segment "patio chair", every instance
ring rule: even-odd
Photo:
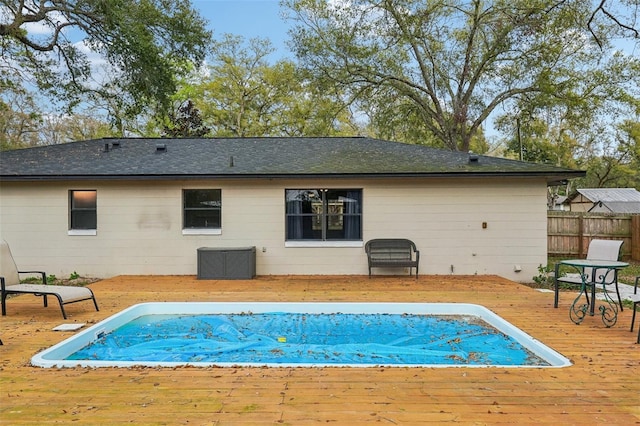
[[[93,300],[96,310],[99,311],[98,304],[92,291],[86,287],[47,285],[46,278],[46,273],[41,271],[20,271],[18,270],[8,245],[4,240],[0,240],[0,277],[1,299],[2,315],[6,316],[6,299],[9,294],[30,294],[43,297],[44,308],[48,306],[47,295],[55,296],[59,302],[62,313],[64,319],[68,319],[63,305],[88,300]],[[36,274],[41,276],[42,284],[21,284],[19,274]]]
[[[618,261],[620,252],[623,241],[613,240],[605,240],[593,239],[589,245],[586,259],[591,260],[599,260]],[[614,285],[617,294],[620,310],[623,310],[622,300],[620,294],[618,286],[618,271],[616,270],[585,268],[586,279],[587,286],[602,283],[597,280],[602,280],[601,276],[604,275],[604,282],[605,286]],[[559,284],[562,283],[573,285],[582,285],[582,277],[578,274],[570,274],[560,277],[558,271],[558,265],[556,265],[555,281],[554,290],[555,294],[554,307],[558,308],[559,292]],[[587,304],[589,295],[587,291]]]

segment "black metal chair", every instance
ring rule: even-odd
[[[633,303],[632,310],[633,311],[630,331],[632,332],[634,327],[636,312],[637,309],[640,304],[640,295],[637,294],[638,286],[640,282],[640,276],[637,276],[635,280],[634,293],[630,298]],[[638,334],[637,343],[640,344],[640,325],[639,327]]]
[[[633,303],[632,311],[633,310],[631,325],[630,331],[633,331],[635,320],[636,315],[636,311],[638,307],[639,304],[640,306],[640,295],[635,294],[630,297]],[[639,327],[638,335],[637,339],[637,343],[640,344],[640,325]]]

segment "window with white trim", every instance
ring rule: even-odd
[[[69,190],[69,231],[78,231],[97,230],[97,190]]]
[[[286,231],[286,241],[362,241],[362,189],[285,189]]]

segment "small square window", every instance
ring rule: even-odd
[[[221,228],[221,189],[185,189],[183,192],[183,229],[217,229]]]

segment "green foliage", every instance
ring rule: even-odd
[[[586,177],[576,181],[577,187],[593,188],[610,187],[635,188],[640,189],[640,159],[638,155],[640,151],[640,139],[638,131],[640,123],[633,121],[627,120],[617,126],[615,137],[603,142],[604,137],[598,141],[594,141],[594,146],[583,150],[582,158],[577,159],[579,166],[587,171]]]
[[[164,125],[164,130],[163,137],[182,138],[198,138],[206,136],[211,132],[210,128],[204,125],[200,113],[191,100],[187,100],[181,104],[176,112],[169,113],[168,121],[170,122]]]
[[[324,2],[313,0],[285,0],[284,4],[297,24],[292,31],[292,47],[303,66],[318,79],[337,86],[341,92],[366,104],[374,131],[414,141],[419,140],[453,150],[467,151],[487,118],[498,110],[509,111],[512,119],[523,111],[535,119],[543,109],[559,107],[564,112],[563,121],[570,121],[577,131],[581,116],[593,117],[592,111],[602,109],[615,102],[630,103],[635,98],[629,95],[638,84],[637,59],[612,55],[609,41],[616,23],[603,14],[593,14],[591,3],[578,1],[557,2],[552,0],[530,1],[420,1],[416,0],[388,1],[363,0],[354,3]],[[535,139],[528,139],[531,158],[557,158],[550,145],[536,154]],[[560,132],[564,127],[549,124],[548,128]],[[602,47],[594,46],[594,35]],[[553,143],[558,139],[546,138]]]
[[[59,278],[55,275],[51,274],[46,277],[47,283],[49,285],[59,285],[80,286],[84,286],[99,280],[95,278],[82,277],[79,273],[75,271],[70,274],[68,279]],[[42,279],[41,275],[34,275],[32,276],[27,276],[20,280],[24,283],[29,283],[42,284]]]
[[[38,140],[37,133],[42,124],[43,120],[33,97],[23,88],[18,88],[11,86],[5,86],[4,88],[0,87],[0,151],[11,149],[21,148],[35,144]]]
[[[552,280],[549,275],[553,270],[553,269],[548,266],[540,264],[538,267],[538,275],[533,277],[533,281],[539,285],[544,286],[550,284]]]
[[[71,108],[75,106],[88,94],[96,98],[118,100],[127,114],[135,114],[150,105],[160,109],[168,108],[171,94],[175,91],[176,76],[183,74],[191,62],[199,63],[204,59],[206,46],[211,38],[210,32],[205,29],[205,22],[192,8],[188,0],[111,0],[107,2],[95,0],[82,1],[30,2],[28,8],[12,0],[0,0],[5,18],[0,26],[0,41],[4,57],[11,59],[0,66],[1,73],[18,85],[34,82],[40,90]],[[95,74],[84,48],[86,47],[103,56],[112,70],[111,80],[96,87]],[[41,25],[50,32],[35,35],[24,30],[24,22]],[[66,37],[72,30],[81,35],[84,46],[74,43]]]
[[[506,151],[514,157],[524,161],[551,164],[564,167],[576,167],[574,154],[580,145],[574,137],[574,132],[559,129],[541,118],[533,118],[525,120],[513,119],[507,116],[502,116],[497,121],[498,128],[513,136],[506,140]]]
[[[42,280],[41,276],[29,276],[31,277],[26,277],[21,279],[20,282],[23,283],[31,283],[42,284]]]
[[[221,137],[291,136],[328,136],[353,133],[354,129],[349,111],[339,93],[316,85],[290,61],[282,60],[270,65],[267,58],[274,51],[269,41],[262,39],[252,39],[247,42],[241,37],[226,35],[223,40],[213,45],[208,69],[190,82],[185,82],[178,96],[179,100],[186,98],[193,99],[196,108],[200,111],[203,124],[211,128],[211,135]]]
[[[102,138],[114,135],[109,124],[86,114],[58,114],[41,112],[39,104],[41,100],[25,90],[14,90],[6,89],[0,100],[0,151],[69,142],[77,140]]]
[[[629,156],[631,161],[635,162],[636,164],[640,164],[640,122],[636,121],[627,120],[619,125],[618,142],[618,149]]]

